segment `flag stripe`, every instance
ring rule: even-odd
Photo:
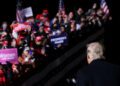
[[[59,10],[64,10],[64,4],[63,0],[59,0]]]
[[[109,11],[108,6],[105,0],[99,0],[101,1],[100,4],[101,8],[105,14],[109,14]]]
[[[16,18],[17,22],[22,23],[23,22],[22,11],[23,10],[19,10],[17,7],[16,14]]]

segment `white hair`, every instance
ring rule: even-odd
[[[102,44],[101,44],[98,42],[94,42],[87,45],[87,52],[88,50],[87,54],[88,54],[90,58],[95,59],[100,59],[104,58],[103,53],[103,49],[104,51]]]

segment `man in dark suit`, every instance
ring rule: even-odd
[[[96,42],[92,43],[91,43],[87,45],[87,61],[89,65],[86,67],[82,69],[77,73],[76,81],[77,86],[120,86],[120,68],[118,66],[105,62],[104,59],[105,57],[103,55],[103,47],[100,43]]]

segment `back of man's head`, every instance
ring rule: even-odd
[[[87,45],[87,59],[88,63],[90,63],[94,60],[98,59],[102,59],[103,57],[103,48],[102,44],[101,44],[98,42],[94,42]]]

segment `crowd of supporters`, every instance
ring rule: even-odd
[[[48,51],[51,47],[52,48],[55,50],[68,46],[69,44],[80,36],[88,31],[89,32],[93,31],[98,30],[104,27],[104,24],[108,21],[112,19],[112,17],[108,14],[104,13],[102,9],[99,7],[98,7],[96,3],[94,3],[92,8],[88,9],[89,10],[85,12],[82,8],[78,8],[75,12],[71,11],[68,14],[64,11],[66,10],[60,10],[52,20],[49,19],[49,15],[50,15],[47,9],[43,10],[44,11],[40,14],[37,14],[35,18],[33,17],[26,18],[24,22],[20,23],[16,21],[13,21],[9,26],[7,22],[3,22],[0,29],[0,49],[17,48],[18,52],[18,64],[16,64],[8,62],[5,65],[1,64],[0,65],[0,85],[6,85],[6,83],[10,84],[17,78],[22,77],[20,76],[25,74],[23,73],[29,73],[29,71],[35,69],[37,65],[42,61],[40,60],[46,58],[49,56]],[[54,46],[51,42],[51,37],[56,36],[63,35],[61,34],[65,34],[67,37],[68,42],[65,44],[63,44],[61,43]],[[16,28],[20,26],[22,27],[18,29]]]

